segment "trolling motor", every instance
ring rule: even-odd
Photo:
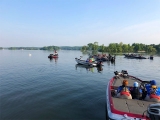
[[[156,103],[154,104],[150,104],[147,109],[147,115],[150,119],[151,120],[160,120],[160,103]]]

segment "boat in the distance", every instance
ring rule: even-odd
[[[47,57],[50,58],[58,58],[58,55],[52,54],[51,54]]]
[[[93,57],[95,60],[100,61],[109,61],[114,62],[115,60],[115,56],[111,56],[109,53],[108,57],[106,54],[99,54],[95,55],[91,55],[90,57]]]
[[[52,58],[58,58],[58,54],[56,50],[55,49],[55,53],[53,54],[51,54],[47,57],[51,59]]]
[[[124,79],[129,81],[128,85],[129,87],[133,87],[133,83],[136,82],[137,82],[144,87],[143,85],[145,85],[144,83],[148,81],[144,81],[140,80],[140,79],[130,75],[124,70],[120,73],[116,71],[115,74],[115,75],[108,83],[106,91],[106,111],[107,119],[116,120],[160,120],[160,103],[148,101],[143,100],[131,99],[126,99],[120,98],[115,95],[115,91],[116,91],[118,87],[122,85],[122,82]],[[158,97],[157,99],[159,99]]]
[[[125,58],[136,59],[149,59],[141,55],[131,54],[124,54]]]
[[[152,56],[151,54],[150,59],[153,60],[153,55]]]
[[[97,66],[103,66],[102,61],[94,61],[87,59],[89,60],[82,60],[80,56],[79,60],[78,58],[75,58],[75,60],[78,64],[83,65],[94,67]]]

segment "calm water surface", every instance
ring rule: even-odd
[[[124,56],[116,56],[116,60],[114,64],[112,64],[109,62],[104,62],[104,66],[100,69],[95,68],[86,68],[82,66],[76,64],[75,57],[83,56],[84,59],[86,59],[88,55],[84,55],[79,51],[59,51],[59,58],[52,60],[48,59],[48,55],[52,52],[47,51],[33,50],[35,51],[17,50],[1,50],[0,53],[0,119],[33,119],[44,120],[48,119],[59,120],[65,119],[70,120],[90,120],[88,119],[97,120],[105,120],[106,116],[105,103],[106,97],[105,95],[107,83],[113,76],[114,71],[128,70],[129,74],[137,77],[143,80],[157,80],[159,87],[160,85],[160,57],[154,55],[154,60],[145,59],[145,60],[126,59]]]

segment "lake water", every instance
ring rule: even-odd
[[[52,52],[48,51],[44,51],[36,50],[32,51],[28,50],[0,50],[0,119],[34,119],[41,120],[39,119],[47,120],[45,119],[60,120],[64,119],[67,120],[105,120],[106,116],[105,104],[106,102],[106,87],[108,82],[114,75],[114,71],[127,70],[129,74],[137,77],[143,80],[157,80],[158,85],[160,86],[160,57],[154,56],[154,60],[146,59],[142,60],[132,59],[127,59],[122,56],[116,56],[116,60],[114,64],[107,62],[103,62],[104,66],[100,69],[95,68],[86,68],[82,66],[76,64],[75,57],[83,56],[82,60],[83,59],[87,59],[87,55],[83,55],[80,51],[63,51],[65,50],[58,51],[59,57],[57,60],[53,59],[52,60],[48,59],[48,55]]]

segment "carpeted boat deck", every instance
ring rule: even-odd
[[[151,102],[142,100],[137,100],[133,99],[129,100],[130,99],[125,99],[117,98],[113,97],[113,101],[114,107],[115,109],[120,111],[132,113],[139,114],[143,115],[143,113],[146,114],[146,112],[145,112],[147,109],[148,105],[152,104],[153,103],[155,102]]]
[[[145,113],[143,112],[147,110],[147,107],[151,104],[156,102],[151,102],[142,100],[130,99],[124,99],[120,98],[112,97],[114,106],[115,109],[121,111],[132,113],[139,114],[143,115],[144,114],[142,113],[146,114],[146,111]],[[135,81],[140,83],[141,82],[132,77],[126,78],[120,77],[116,79],[115,80],[113,84],[113,86],[119,87],[118,86],[122,85],[122,81],[125,79],[129,81],[128,87],[129,86],[133,87],[133,84]]]

